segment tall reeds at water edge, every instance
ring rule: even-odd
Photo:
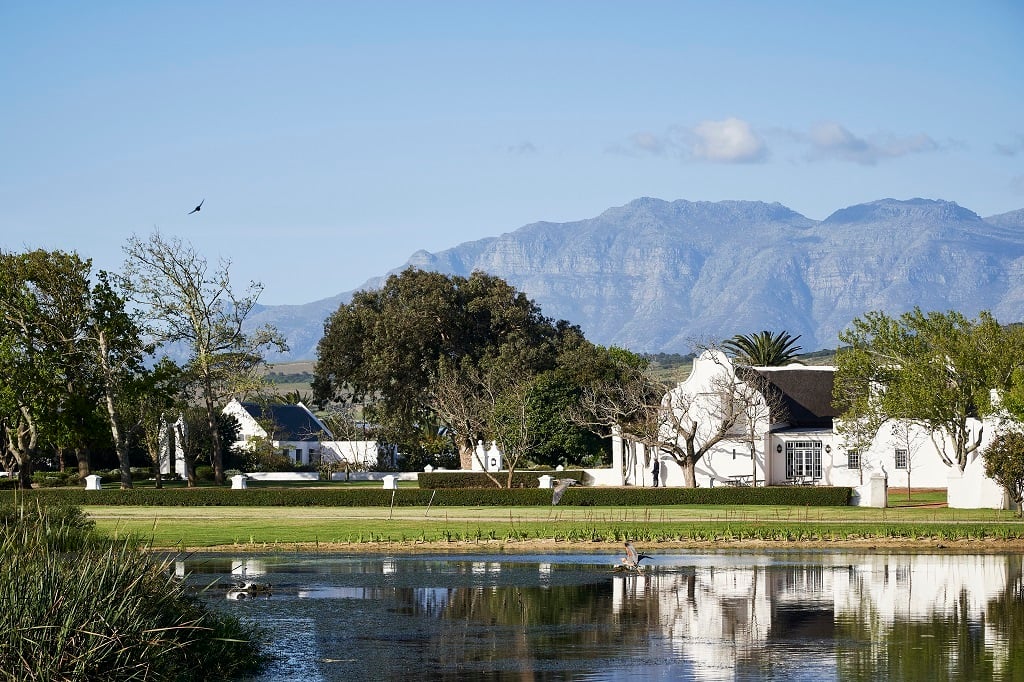
[[[77,507],[43,507],[37,504],[0,508],[0,680],[163,681],[227,679],[257,670],[263,662],[257,630],[228,615],[212,611],[184,591],[165,562],[157,561],[135,541],[115,541],[93,535],[91,522]]]

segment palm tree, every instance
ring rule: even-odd
[[[768,329],[755,334],[747,335],[738,334],[722,343],[726,351],[735,361],[752,366],[780,366],[793,362],[801,348],[796,343],[800,336],[792,337],[787,332],[771,333]]]

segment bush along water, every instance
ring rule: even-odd
[[[0,508],[0,680],[75,680],[90,681],[139,680],[168,681],[226,679],[257,671],[264,662],[258,630],[229,615],[209,610],[174,578],[167,562],[157,561],[134,541],[114,541],[94,535],[91,522],[77,507],[28,503]]]

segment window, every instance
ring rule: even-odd
[[[793,479],[801,477],[820,479],[822,475],[822,441],[788,441],[785,446],[786,454],[786,473],[787,479]]]
[[[859,451],[855,450],[850,450],[846,452],[847,456],[847,467],[850,469],[861,469],[861,457]]]
[[[905,449],[895,449],[895,468],[906,470],[908,467],[908,451]]]
[[[298,465],[302,463],[302,449],[300,448],[296,448],[295,453],[295,461]]]

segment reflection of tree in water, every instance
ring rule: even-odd
[[[972,615],[966,588],[952,596],[946,610],[934,610],[925,616],[897,614],[892,622],[885,622],[865,590],[861,590],[863,609],[855,615],[837,620],[835,631],[839,679],[858,680],[895,679],[928,682],[943,680],[1024,679],[1024,648],[1011,645],[1009,636],[1024,631],[1024,579],[1022,575],[1022,556],[1006,556],[1008,581],[997,597],[989,600],[980,615]]]
[[[990,600],[986,609],[987,620],[994,630],[1002,634],[996,666],[1002,678],[1008,680],[1017,680],[1024,679],[1024,647],[1010,645],[1006,640],[1007,633],[1024,633],[1024,556],[1014,555],[1007,558],[1009,579],[1005,588],[997,598]]]
[[[430,649],[431,658],[446,666],[504,658],[522,661],[564,660],[568,656],[579,660],[584,668],[587,660],[606,657],[624,647],[635,647],[643,642],[647,629],[641,624],[645,621],[656,621],[657,600],[630,601],[629,612],[609,620],[612,597],[612,577],[599,582],[551,588],[531,586],[460,588],[453,592],[444,610],[442,631],[434,637]]]

